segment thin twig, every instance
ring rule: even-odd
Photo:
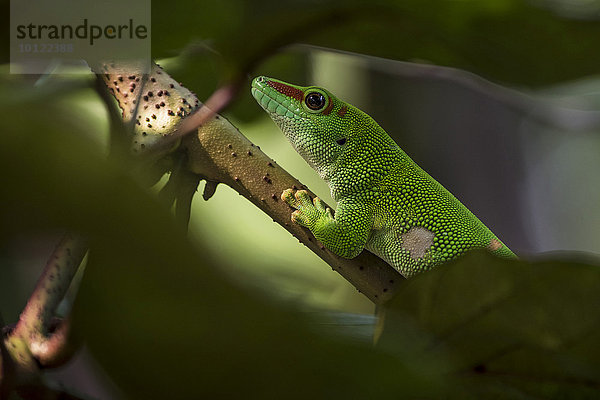
[[[21,315],[19,320],[10,336],[22,338],[28,344],[32,355],[40,360],[47,359],[54,359],[66,343],[60,341],[56,338],[49,342],[51,338],[50,326],[55,316],[56,309],[66,294],[72,280],[88,249],[86,242],[77,235],[67,233],[58,245],[48,261],[40,278]],[[57,331],[61,334],[60,338],[67,338],[63,327]]]

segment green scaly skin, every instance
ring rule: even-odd
[[[306,191],[289,189],[283,192],[282,199],[295,209],[291,220],[309,229],[324,246],[341,257],[354,258],[365,248],[382,258],[407,277],[453,259],[471,249],[484,248],[498,256],[510,258],[516,257],[485,225],[449,192],[416,164],[370,116],[353,106],[340,100],[324,88],[312,86],[302,87],[265,77],[256,77],[252,83],[252,95],[288,138],[296,150],[329,184],[333,198],[338,204],[335,217],[319,198],[311,199]]]

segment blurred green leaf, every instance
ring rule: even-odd
[[[566,4],[562,13],[559,8],[544,8],[547,3],[519,0],[411,1],[380,0],[369,2],[354,0],[336,0],[327,2],[288,0],[269,0],[258,2],[229,0],[212,3],[202,2],[153,3],[153,53],[155,57],[172,56],[192,40],[208,40],[222,57],[220,68],[221,79],[241,79],[266,57],[287,44],[305,43],[400,60],[418,60],[465,69],[496,81],[528,86],[544,85],[600,72],[600,22],[594,7],[573,17]]]
[[[597,396],[600,385],[600,289],[600,270],[598,266],[579,262],[546,261],[533,263],[502,260],[482,252],[468,255],[457,262],[443,266],[407,281],[392,301],[386,306],[384,327],[379,342],[379,347],[401,354],[409,354],[423,360],[442,358],[449,360],[444,373],[453,378],[455,383],[451,390],[452,398],[536,398],[591,398]],[[407,332],[413,332],[409,351],[397,336],[407,337]]]

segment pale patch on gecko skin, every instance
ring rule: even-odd
[[[433,245],[434,233],[422,227],[412,227],[410,230],[401,235],[402,242],[401,247],[404,250],[408,251],[412,259],[417,260],[421,258],[425,255],[426,251],[430,249]]]
[[[487,249],[491,251],[495,251],[501,248],[502,247],[502,243],[499,240],[495,239],[491,239],[490,243],[487,245]]]

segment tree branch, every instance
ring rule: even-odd
[[[14,329],[8,334],[7,343],[12,343],[16,340],[21,340],[26,344],[31,355],[43,367],[56,365],[69,359],[76,347],[73,342],[67,339],[69,335],[69,323],[55,318],[56,309],[64,297],[76,272],[88,249],[86,242],[79,236],[66,233],[50,258]],[[7,345],[8,351],[11,352],[11,346]],[[12,354],[14,358],[17,354]]]
[[[186,155],[188,170],[209,182],[206,187],[204,197],[209,198],[217,183],[223,183],[231,187],[267,214],[325,261],[374,303],[380,304],[390,299],[399,283],[404,279],[394,268],[368,251],[364,251],[356,258],[349,260],[337,256],[318,243],[310,231],[291,222],[292,209],[279,198],[283,190],[290,188],[307,188],[246,138],[226,119],[200,103],[196,96],[175,81],[159,67],[154,65],[144,87],[136,84],[146,78],[132,70],[126,71],[122,67],[106,64],[99,68],[104,82],[117,100],[125,122],[135,121],[132,142],[133,151],[144,157],[145,153],[151,159],[168,154],[176,149]],[[233,97],[234,89],[230,85],[217,90],[211,99],[218,108],[224,107]],[[178,202],[190,202],[192,193],[189,184]],[[185,135],[190,129],[195,129],[192,133]]]
[[[46,265],[43,272],[18,321],[14,328],[4,327],[0,345],[0,398],[4,398],[15,390],[26,398],[67,398],[63,392],[57,392],[47,386],[41,374],[41,369],[58,366],[70,359],[80,345],[70,336],[70,323],[54,317],[56,309],[65,296],[73,278],[87,251],[87,245],[83,239],[75,235],[66,234],[56,248]]]

